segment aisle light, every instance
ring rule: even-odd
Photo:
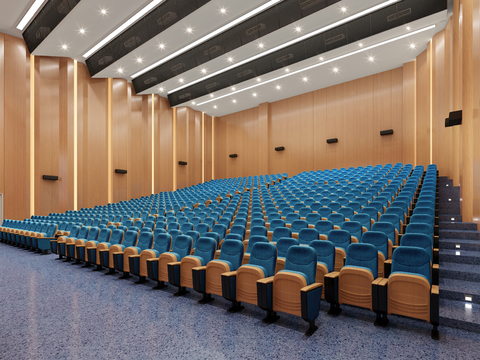
[[[43,4],[47,0],[36,0],[27,12],[19,23],[16,28],[21,31],[23,31],[23,30],[38,10]]]
[[[131,76],[132,80],[133,79],[168,61],[191,49],[204,42],[220,34],[242,22],[251,17],[278,3],[283,0],[272,0],[259,7],[240,17],[216,30],[197,40],[187,45],[181,49],[162,59],[151,65]]]
[[[425,28],[423,28],[411,33],[402,35],[364,48],[359,49],[350,53],[345,54],[304,68],[285,74],[269,80],[264,81],[260,84],[255,84],[245,88],[232,93],[227,94],[218,97],[214,100],[217,100],[248,90],[252,89],[261,85],[280,80],[281,79],[316,68],[354,55],[370,50],[387,44],[393,42],[430,30],[436,27],[436,25],[432,25]],[[212,101],[213,100],[208,100],[197,105],[199,106],[203,105]]]
[[[336,27],[351,21],[387,6],[389,6],[401,0],[389,0],[382,3],[338,21],[297,38],[268,50],[251,57],[228,67],[220,70],[209,75],[198,79],[168,92],[170,94],[202,81],[210,78],[257,59],[280,50],[289,46],[297,43],[319,34]],[[136,73],[133,77],[137,77]]]

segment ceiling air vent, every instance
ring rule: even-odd
[[[221,50],[221,47],[217,45],[215,45],[204,51],[204,55],[207,56],[209,56]]]
[[[319,3],[324,2],[324,0],[307,0],[300,3],[300,6],[302,10],[308,9],[308,8],[318,4]]]
[[[59,14],[63,14],[65,15],[69,13],[70,12],[70,8],[67,0],[63,0],[57,8],[57,10]]]
[[[328,45],[342,40],[345,39],[345,34],[341,33],[343,34],[340,34],[331,38],[325,40],[325,44]]]
[[[141,42],[141,38],[139,37],[133,37],[124,42],[124,47],[127,48],[136,47],[136,43],[138,42],[139,43]]]
[[[172,12],[169,12],[167,13],[157,20],[157,23],[160,25],[167,26],[171,23],[175,21],[178,17],[176,13]]]
[[[282,63],[291,59],[295,57],[294,56],[293,54],[289,54],[282,56],[276,59],[277,64],[278,63]]]
[[[253,73],[253,71],[251,70],[246,70],[244,71],[239,73],[236,75],[240,78],[242,78],[249,75]]]
[[[171,71],[173,72],[182,71],[183,69],[183,63],[180,63],[176,65],[172,67],[171,66]]]
[[[412,13],[412,9],[411,8],[407,8],[409,9],[406,9],[391,15],[387,17],[387,21],[389,22],[394,21],[402,17],[410,15]]]
[[[106,56],[102,57],[102,58],[98,60],[98,64],[101,66],[103,66],[107,65],[112,62],[113,58],[112,56]]]
[[[257,34],[261,31],[266,29],[266,25],[262,23],[259,24],[251,28],[246,30],[246,35],[248,36],[252,36]]]
[[[184,93],[186,94],[179,95],[179,99],[182,100],[186,98],[190,98],[191,97],[191,93]]]
[[[49,34],[51,30],[49,27],[41,27],[37,30],[36,34],[36,38],[38,39],[42,39],[46,38]]]
[[[216,82],[212,82],[214,83],[207,84],[205,87],[207,91],[209,91],[213,89],[216,89],[218,85],[218,83]]]
[[[158,80],[157,77],[151,77],[149,78],[144,81],[145,85],[156,84],[157,80]]]

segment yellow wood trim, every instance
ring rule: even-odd
[[[108,96],[107,104],[108,102],[107,117],[107,153],[108,181],[108,203],[113,203],[113,163],[112,140],[112,136],[113,130],[112,126],[113,108],[113,79],[109,77],[107,81],[108,91],[107,90]]]
[[[202,146],[201,144],[202,150],[202,183],[206,182],[205,181],[205,114],[206,113],[202,112],[201,132]]]
[[[211,145],[212,151],[212,180],[216,179],[215,178],[215,127],[214,125],[215,121],[215,117],[212,117],[212,147]]]
[[[78,107],[78,88],[77,90],[78,82],[78,64],[76,60],[74,60],[74,105],[73,134],[74,137],[73,142],[74,162],[73,166],[74,178],[73,182],[74,182],[73,198],[74,210],[78,210],[78,127],[78,113],[77,115]]]
[[[177,108],[173,108],[173,112],[172,123],[173,121],[172,128],[172,136],[173,142],[172,140],[173,154],[173,190],[174,192],[177,188],[177,161],[176,140],[176,135],[177,115]]]
[[[155,171],[155,161],[154,163],[155,155],[155,150],[154,152],[155,144],[154,138],[155,136],[155,96],[156,95],[152,94],[152,107],[151,112],[152,110],[151,135],[151,146],[152,160],[151,164],[152,168],[151,170],[152,176],[151,186],[152,194],[156,193],[155,192],[155,175],[154,177]]]
[[[30,143],[29,156],[30,160],[30,191],[29,208],[29,212],[30,216],[34,215],[35,211],[35,56],[30,54],[30,127],[29,131]]]

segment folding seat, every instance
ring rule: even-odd
[[[377,249],[378,253],[378,277],[382,278],[388,276],[389,272],[389,260],[392,256],[392,250],[393,244],[384,233],[376,231],[370,231],[365,233],[361,243],[371,244]],[[387,262],[387,271],[385,271],[386,267],[385,265]]]
[[[395,235],[397,239],[402,230],[400,219],[397,214],[384,214],[380,217],[379,222],[388,222],[395,226],[396,233]]]
[[[367,207],[362,208],[361,212],[360,213],[368,214],[370,216],[371,220],[371,225],[376,222],[378,221],[378,212],[376,208],[367,206]]]
[[[324,285],[324,276],[334,271],[335,265],[335,246],[331,241],[314,240],[308,245],[316,250],[317,258],[316,282]],[[325,292],[325,288],[323,285],[322,292],[322,299],[324,299]]]
[[[29,231],[25,236],[25,243],[28,249],[29,248],[35,249],[36,247],[35,241],[37,236],[40,234],[45,234],[47,230],[48,226],[48,223],[44,222],[40,222],[34,229],[33,231]],[[14,242],[18,247],[19,243],[18,241],[17,243],[17,235],[19,231],[18,227],[20,227],[22,222],[17,222],[19,223],[16,223],[15,227],[11,232],[11,241]]]
[[[377,215],[377,220],[384,212],[384,207],[382,203],[382,202],[374,200],[375,201],[370,202],[368,207],[371,208],[375,208],[378,214]]]
[[[245,264],[249,262],[250,253],[251,253],[253,246],[257,243],[261,242],[268,243],[269,241],[267,237],[262,235],[251,235],[251,237],[247,240],[243,242],[244,244],[244,253],[243,257],[242,264]]]
[[[353,209],[349,207],[343,207],[338,210],[337,213],[341,214],[345,216],[346,221],[351,221],[349,220],[353,217],[354,213]]]
[[[319,234],[319,238],[322,240],[327,240],[329,232],[334,229],[334,226],[332,222],[328,220],[320,220],[315,223],[315,228]]]
[[[364,213],[360,213],[354,215],[351,220],[354,221],[356,221],[362,224],[362,233],[366,232],[371,230],[371,219],[369,215]]]
[[[342,225],[344,221],[345,223],[345,216],[342,214],[337,213],[333,213],[329,215],[327,219],[333,223],[334,227],[334,229],[340,229],[341,223]]]
[[[191,237],[193,242],[192,249],[192,253],[193,253],[195,246],[197,240],[201,237],[199,232],[198,231],[190,230],[192,231],[188,231],[182,235],[186,235]]]
[[[124,231],[125,232],[128,230],[126,226],[120,225],[122,226],[118,226],[117,229],[120,230]]]
[[[241,241],[245,240],[245,237],[246,229],[244,226],[240,225],[234,225],[230,228],[230,232],[225,236],[225,239],[229,238],[232,239],[237,239]],[[221,241],[220,246],[222,245],[222,242]]]
[[[391,204],[393,205],[386,209],[384,216],[385,215],[397,215],[399,219],[400,223],[400,228],[399,233],[402,233],[403,226],[406,222],[406,214],[404,210],[400,207],[395,206],[395,204]]]
[[[274,211],[275,212],[267,213],[267,223],[269,223],[274,220],[281,220],[281,216],[278,212]]]
[[[133,222],[132,220],[128,220],[126,217],[122,223],[122,224],[128,228],[133,226]]]
[[[225,217],[221,217],[217,222],[217,225],[221,225],[225,226],[226,230],[228,230],[230,228],[231,224],[231,220]]]
[[[214,225],[211,232],[214,233],[218,234],[219,238],[219,242],[225,238],[226,232],[227,230],[225,225],[219,224],[215,224],[217,225]],[[207,236],[211,233],[207,234],[205,235]]]
[[[341,207],[341,205],[337,202],[331,202],[328,206],[332,211],[333,212],[338,212],[338,211]]]
[[[286,227],[286,224],[284,220],[280,219],[274,219],[276,220],[272,220],[269,224],[266,225],[270,225],[268,227],[268,235],[270,239],[272,235],[274,230],[278,227]]]
[[[55,236],[57,229],[57,224],[53,223],[49,223],[45,232],[46,233],[38,233],[34,239],[32,236],[32,240],[34,244],[34,248],[36,248],[39,252],[43,252],[46,255],[51,248],[50,242],[51,240],[55,240]]]
[[[213,227],[215,224],[215,219],[212,217],[208,217],[202,222],[210,226],[210,228],[214,228]],[[197,226],[200,224],[195,225]]]
[[[348,203],[348,207],[352,209],[354,211],[354,215],[360,213],[362,207],[360,203],[356,201],[351,201]]]
[[[432,242],[432,246],[437,249],[438,249],[438,239],[435,239],[434,234],[434,228],[432,224],[430,223],[425,223],[415,222],[408,225],[407,225],[405,233],[408,234],[414,233],[423,234],[427,235],[431,240]]]
[[[327,240],[332,242],[335,246],[336,250],[335,261],[335,271],[339,271],[344,265],[346,255],[346,251],[348,247],[351,243],[351,236],[349,232],[345,230],[331,230],[328,236]]]
[[[439,287],[436,285],[432,285],[432,280],[430,258],[429,254],[424,249],[407,246],[401,246],[393,252],[391,273],[389,277],[377,285],[379,296],[387,298],[385,304],[379,304],[379,311],[384,313],[393,314],[424,320],[433,325],[431,336],[434,339],[439,340],[439,334],[438,330],[439,320]]]
[[[308,246],[312,241],[319,240],[319,234],[317,230],[316,229],[306,228],[302,228],[298,233],[297,237],[300,245],[303,245]]]
[[[315,324],[315,320],[318,316],[320,305],[322,290],[322,284],[315,283],[317,258],[315,250],[311,247],[299,246],[293,246],[288,249],[284,270],[279,271],[274,277],[270,277],[263,279],[257,280],[257,298],[258,306],[267,312],[267,318],[263,320],[268,323],[272,323],[278,319],[277,312],[279,311],[302,317],[305,321],[309,322],[309,328],[305,335],[311,336],[318,328]]]
[[[277,250],[277,261],[275,271],[276,274],[279,271],[284,269],[285,262],[287,253],[290,247],[295,245],[299,245],[299,241],[297,239],[285,237],[278,239],[278,240],[276,244]]]
[[[351,242],[354,243],[362,242],[362,238],[363,230],[361,223],[356,221],[346,221],[341,225],[341,229],[349,232],[352,238]]]
[[[95,219],[90,218],[88,219],[87,220],[84,225],[87,226],[93,226],[94,220]]]
[[[227,272],[236,271],[241,265],[244,251],[244,247],[242,242],[238,240],[225,240],[224,244],[220,253],[218,260],[212,260],[205,266],[196,267],[192,269],[193,283],[193,288],[198,292],[202,293],[203,297],[198,303],[206,303],[213,300],[210,294],[213,294],[222,296],[222,274]]]
[[[369,202],[367,198],[362,196],[360,196],[358,197],[354,200],[360,204],[362,208],[365,207],[367,207]]]
[[[296,238],[298,237],[298,234],[300,230],[304,229],[308,229],[308,224],[306,220],[294,220],[291,224],[290,229],[291,227],[293,237]]]
[[[183,217],[179,216],[178,218],[177,216],[177,222],[181,225],[186,224],[184,223],[189,223],[189,219],[187,217]]]
[[[324,206],[318,202],[316,202],[312,204],[311,203],[310,208],[313,210],[311,211],[317,212]]]
[[[117,228],[115,225],[111,225],[107,226],[107,229],[109,229],[113,231],[114,230]]]
[[[113,230],[108,238],[108,232],[106,228],[103,232],[103,234],[101,230],[99,237],[97,241],[91,241],[87,242],[86,247],[88,262],[86,265],[90,265],[92,263],[97,265],[93,271],[99,271],[102,269],[100,251],[107,250],[107,259],[108,257],[108,250],[112,245],[121,244],[123,241],[124,235],[124,231],[119,229]]]
[[[314,228],[316,222],[321,221],[322,219],[320,215],[316,213],[312,213],[307,215],[305,220],[307,221],[309,228]]]
[[[330,309],[329,314],[333,315],[337,315],[341,312],[340,305],[345,304],[366,308],[373,311],[373,305],[372,284],[378,277],[378,252],[375,246],[369,244],[359,243],[355,243],[348,246],[346,254],[345,266],[337,273],[332,273],[325,276],[325,300],[330,303]]]
[[[117,258],[117,264],[115,264],[114,256],[116,253],[123,254],[126,248],[136,246],[138,238],[138,232],[129,230],[124,234],[124,237],[122,243],[115,244],[111,244],[108,248],[99,249],[100,266],[104,267],[108,267],[110,271],[105,274],[110,275],[116,273],[115,269],[120,266]],[[143,233],[147,236],[152,233]],[[120,263],[123,264],[123,261]]]
[[[194,225],[190,223],[187,222],[185,223],[180,226],[180,231],[181,229],[182,233],[185,233],[189,231],[194,230]]]
[[[435,208],[429,207],[415,207],[415,209],[413,211],[412,215],[429,215],[433,217],[435,220]]]
[[[316,202],[314,201],[316,200],[311,199],[313,198],[309,198],[305,200],[304,203],[305,205],[309,207]]]
[[[285,222],[287,225],[288,226],[292,224],[294,220],[300,220],[300,215],[296,213],[290,213],[292,214],[288,214],[285,218]]]
[[[291,208],[290,207],[282,209],[281,214],[281,218],[284,220],[286,220],[287,215],[292,214],[299,215],[293,212],[295,211]]]
[[[80,226],[74,226],[68,237],[59,237],[57,240],[57,250],[59,255],[58,259],[62,259],[66,255],[65,263],[71,261],[71,258],[75,256],[73,252],[71,255],[67,246],[69,244],[74,244],[77,239],[86,239],[91,228],[87,226],[78,227]],[[52,242],[54,243],[54,239]]]
[[[378,231],[384,233],[392,243],[394,245],[399,245],[399,242],[396,230],[393,224],[385,222],[378,222],[372,225],[372,231]]]
[[[438,285],[439,277],[438,253],[438,249],[433,249],[433,243],[431,237],[427,235],[419,233],[409,233],[402,236],[400,243],[400,247],[407,246],[414,247],[418,247],[426,250],[430,257],[430,260],[432,264],[432,282],[434,285]]]
[[[332,215],[332,209],[328,207],[324,207],[322,208],[321,208],[317,211],[318,213],[322,218],[322,219],[326,220],[331,213]]]
[[[299,210],[299,214],[301,219],[305,219],[306,217],[307,216],[312,213],[312,210],[308,207],[303,207]]]
[[[200,233],[200,236],[203,236],[210,231],[210,227],[209,225],[205,223],[202,223],[197,225],[196,230],[197,231]]]
[[[85,263],[84,268],[90,267],[92,262],[95,263],[96,261],[96,251],[93,251],[94,256],[93,260],[88,256],[93,253],[91,249],[96,250],[99,243],[109,243],[112,233],[112,229],[105,228],[100,230],[99,234],[97,239],[93,240],[89,240],[84,244],[79,243],[79,244],[75,246],[76,250],[76,258],[80,261],[84,261]],[[90,233],[91,235],[92,231],[91,229]]]
[[[284,227],[277,227],[273,232],[271,238],[270,237],[270,232],[268,233],[269,239],[271,242],[276,243],[280,238],[285,237],[291,238],[292,236],[292,232],[290,228]]]

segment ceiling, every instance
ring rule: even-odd
[[[445,27],[448,13],[443,11],[367,38],[358,43],[352,43],[322,54],[323,64],[317,56],[261,76],[261,82],[254,78],[235,85],[235,89],[226,88],[183,104],[213,116],[221,116],[256,106],[261,103],[272,102],[399,67],[404,63],[414,60],[426,47],[433,35]],[[212,0],[95,75],[104,78],[111,77],[132,80],[132,75],[176,52],[236,19],[269,2],[268,0]],[[82,0],[77,5],[35,50],[33,55],[70,57],[85,64],[84,54],[128,19],[149,4],[152,0]],[[343,0],[328,7],[225,54],[142,92],[141,94],[157,94],[166,98],[169,92],[193,81],[202,79],[233,64],[226,60],[231,57],[234,64],[355,14],[385,1],[381,0]],[[0,31],[21,38],[21,32],[14,28],[35,0],[3,1],[0,17]],[[434,24],[434,28],[414,34],[417,30],[422,30]],[[383,43],[402,36],[408,36],[389,43]],[[192,33],[187,32],[187,28],[192,28]],[[258,48],[260,43],[264,45],[263,49]],[[102,8],[106,10],[106,14],[101,13]]]

